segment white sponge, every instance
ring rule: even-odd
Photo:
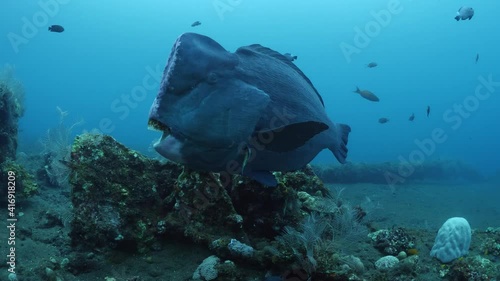
[[[453,217],[446,221],[439,230],[433,247],[430,253],[431,257],[435,257],[445,264],[455,259],[468,254],[471,238],[471,229],[469,224],[465,218],[459,217]]]
[[[218,275],[218,271],[216,267],[220,262],[220,260],[217,256],[213,255],[207,258],[201,263],[193,274],[192,279],[195,280],[204,280],[209,281],[217,279]]]

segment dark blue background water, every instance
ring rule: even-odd
[[[1,23],[0,62],[15,65],[17,77],[23,81],[26,89],[26,112],[21,124],[21,150],[30,150],[32,144],[59,121],[56,105],[69,112],[68,123],[84,118],[86,122],[75,133],[96,128],[112,135],[121,142],[144,153],[160,133],[147,131],[148,111],[157,91],[159,79],[173,43],[181,33],[189,31],[209,35],[231,52],[240,46],[258,43],[281,52],[290,52],[299,56],[296,63],[309,77],[322,95],[329,115],[334,122],[348,123],[352,128],[349,143],[349,160],[370,162],[393,161],[424,155],[423,160],[448,158],[464,160],[487,173],[500,168],[498,160],[500,137],[498,128],[500,97],[500,85],[481,92],[485,97],[482,101],[475,97],[475,90],[481,83],[479,77],[500,81],[500,41],[498,37],[498,1],[472,1],[465,3],[454,1],[283,1],[244,0],[186,1],[52,1],[1,1],[0,6]],[[431,137],[434,129],[441,130],[447,138],[426,155],[414,142]],[[456,22],[453,18],[461,4],[471,4],[477,13],[472,20]],[[373,103],[352,92],[356,86],[373,91],[382,100],[378,103]],[[336,162],[329,151],[324,151],[317,157],[316,162],[329,163]],[[67,30],[60,34],[47,32],[47,26],[61,23]],[[462,117],[454,111],[454,105],[469,103],[464,111],[471,116]],[[365,65],[373,60],[380,64],[372,70]],[[364,41],[356,41],[358,29],[365,35]],[[389,124],[378,124],[379,117],[390,118]],[[203,25],[194,28],[189,25],[198,19]],[[348,45],[357,52],[348,55],[345,51]],[[136,95],[127,104],[122,97]],[[431,115],[427,118],[424,111],[431,105]],[[43,9],[44,3],[52,3],[52,9]],[[413,123],[407,120],[413,112],[416,117]],[[475,58],[478,52],[480,57],[476,65]],[[390,15],[377,20],[377,16]]]

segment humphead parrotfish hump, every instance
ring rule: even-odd
[[[163,136],[155,146],[156,150],[165,157],[177,162],[189,165],[195,168],[211,170],[223,169],[225,165],[224,161],[228,161],[235,157],[238,144],[246,140],[252,134],[256,123],[270,99],[264,92],[233,77],[235,67],[238,63],[237,58],[234,54],[228,52],[216,42],[208,37],[186,32],[178,38],[171,51],[163,76],[159,92],[150,110],[149,126],[164,132]]]
[[[157,119],[170,127],[171,133],[182,132],[182,134],[203,143],[220,146],[226,146],[235,141],[245,139],[253,130],[254,124],[260,115],[260,111],[267,103],[268,95],[250,85],[246,85],[225,75],[225,72],[232,72],[238,62],[236,57],[227,51],[215,41],[207,37],[191,36],[187,33],[180,37],[172,50],[164,75],[160,91],[154,104],[159,108],[152,107],[150,119]],[[237,139],[227,140],[228,134],[233,136],[238,134]],[[244,126],[248,122],[252,128],[248,129]],[[197,120],[202,122],[192,122]]]

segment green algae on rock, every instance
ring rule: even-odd
[[[8,159],[14,160],[16,155],[18,132],[18,119],[23,116],[24,111],[22,103],[22,95],[12,90],[5,81],[0,81],[0,157],[0,163],[2,163]]]
[[[83,249],[98,249],[102,251],[118,249],[142,253],[161,248],[162,241],[167,240],[185,239],[208,247],[221,258],[234,260],[266,268],[270,266],[284,269],[294,262],[277,251],[275,237],[282,233],[285,226],[297,226],[311,211],[311,206],[304,205],[297,194],[308,194],[320,200],[329,196],[329,191],[317,177],[309,166],[302,170],[288,173],[275,173],[279,186],[272,188],[266,187],[255,181],[239,175],[223,178],[222,174],[196,171],[171,162],[163,163],[143,156],[139,153],[125,147],[110,136],[95,134],[84,134],[76,137],[72,148],[70,165],[71,170],[70,179],[74,209],[71,236],[73,246]],[[252,256],[236,256],[229,246],[234,239],[256,250]]]
[[[91,247],[121,247],[145,253],[155,240],[156,230],[161,215],[164,211],[162,201],[170,192],[174,182],[172,181],[180,171],[178,166],[168,163],[164,165],[158,162],[147,158],[115,141],[112,137],[98,134],[85,134],[76,137],[72,149],[70,167],[70,183],[72,187],[72,200],[74,207],[74,218],[72,222],[71,237],[74,245]]]
[[[0,174],[1,178],[0,183],[4,186],[8,185],[3,181],[6,180],[9,171],[14,171],[16,180],[15,182],[16,186],[16,194],[23,198],[27,198],[35,194],[38,190],[38,185],[33,175],[30,174],[24,167],[17,163],[11,160],[7,160],[0,164]]]

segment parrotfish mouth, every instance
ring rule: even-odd
[[[166,125],[158,121],[153,119],[149,119],[148,124],[148,129],[154,131],[158,131],[162,133],[161,137],[159,138],[157,142],[153,145],[156,150],[160,144],[169,136],[171,135],[171,128]]]
[[[181,164],[185,164],[185,160],[183,156],[181,151],[184,145],[181,141],[171,134],[171,129],[164,124],[151,118],[148,122],[148,129],[162,132],[160,139],[153,145],[154,149],[161,155],[171,160]]]
[[[159,131],[163,133],[159,141],[160,142],[169,135],[170,135],[171,131],[170,127],[158,121],[153,119],[149,119],[148,124],[148,129],[154,131]]]

